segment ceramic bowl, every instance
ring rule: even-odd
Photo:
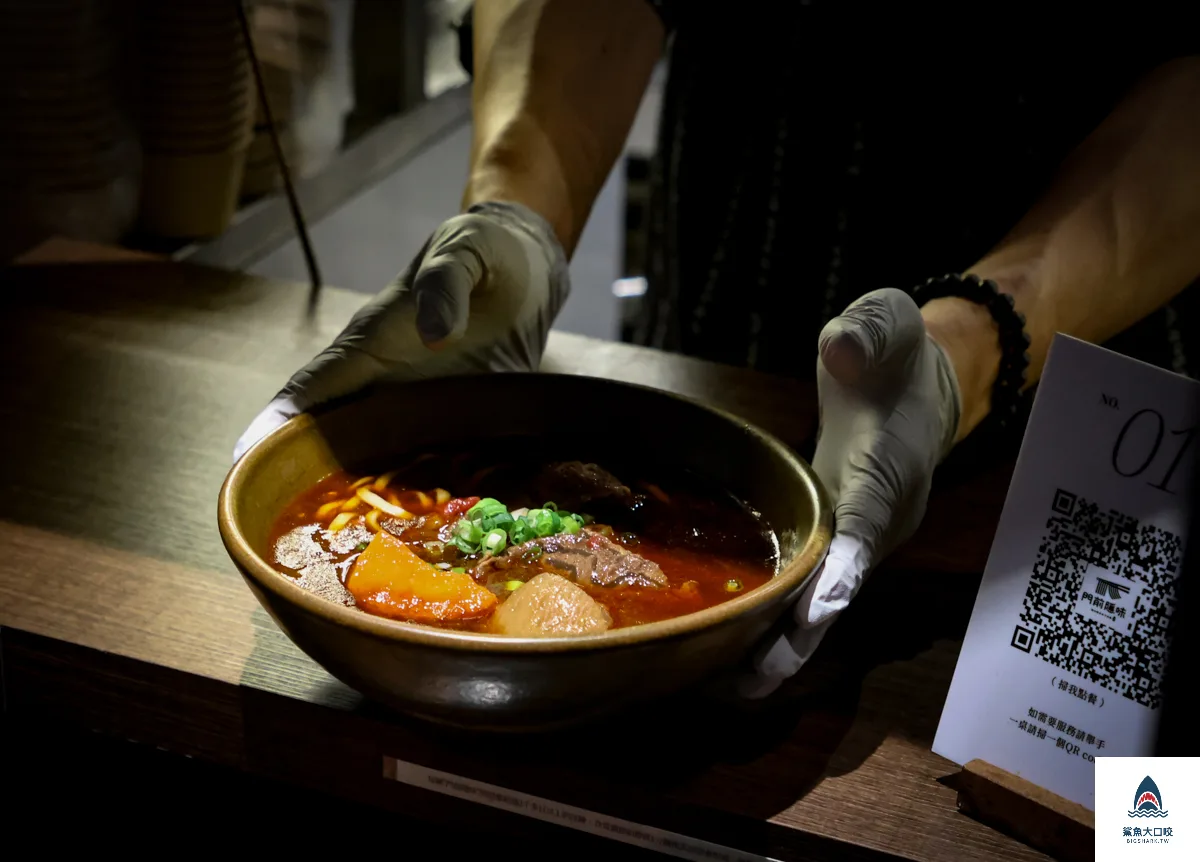
[[[391,386],[315,414],[295,417],[252,447],[229,473],[219,496],[219,527],[226,548],[258,600],[296,645],[339,679],[373,699],[408,714],[460,727],[495,730],[533,730],[583,721],[638,701],[672,694],[740,661],[796,600],[822,561],[831,536],[832,508],[812,468],[777,439],[737,417],[663,391],[595,378],[540,373],[457,377]],[[381,470],[431,446],[477,450],[490,439],[521,437],[574,440],[599,464],[606,453],[626,464],[631,457],[690,470],[726,488],[761,513],[780,538],[778,574],[765,585],[718,606],[670,620],[610,630],[602,634],[551,639],[517,639],[396,622],[333,603],[303,589],[270,565],[271,526],[291,499],[336,469]],[[570,413],[546,408],[554,404],[578,405]]]

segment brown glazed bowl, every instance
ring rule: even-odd
[[[225,546],[260,603],[301,649],[335,676],[371,698],[407,714],[460,727],[495,730],[539,730],[585,720],[637,701],[673,693],[737,663],[795,601],[822,560],[831,536],[832,508],[813,470],[777,439],[732,415],[659,390],[588,377],[530,373],[456,377],[391,386],[312,415],[297,416],[253,446],[228,474],[219,497],[219,527]],[[476,449],[490,439],[521,437],[563,441],[563,437],[602,465],[604,454],[685,468],[716,482],[758,510],[779,536],[780,564],[777,575],[765,585],[718,606],[670,620],[562,639],[517,639],[396,622],[333,603],[307,591],[271,566],[269,538],[273,522],[293,497],[336,469],[388,469],[428,447]],[[569,414],[544,407],[556,404],[578,405]]]

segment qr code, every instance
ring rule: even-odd
[[[1176,579],[1182,555],[1181,537],[1113,510],[1102,510],[1097,504],[1059,488],[1051,502],[1051,511],[1010,645],[1068,672],[1091,681],[1107,690],[1153,709],[1161,705],[1161,687],[1176,591]]]

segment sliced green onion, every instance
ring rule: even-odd
[[[558,520],[561,527],[561,521],[555,513],[545,509],[533,509],[523,518],[532,528],[537,537],[547,537],[555,534],[557,530],[554,522]]]
[[[450,572],[464,574],[466,573],[466,569],[462,567],[455,567],[450,570]]]
[[[461,519],[455,524],[454,531],[455,537],[463,540],[471,544],[479,544],[482,540],[484,534],[480,526],[471,520]]]
[[[528,563],[532,563],[538,560],[543,555],[543,550],[540,545],[534,544],[527,548],[521,556],[522,562]]]
[[[524,544],[538,538],[544,538],[564,533],[573,535],[579,533],[583,526],[594,523],[590,515],[576,514],[560,509],[554,501],[548,501],[542,508],[520,509],[509,512],[501,502],[493,498],[484,498],[472,507],[454,526],[450,544],[467,554],[483,552],[497,554],[507,546]]]
[[[424,543],[424,547],[428,552],[440,554],[444,552],[446,546],[440,541],[430,541]]]
[[[357,544],[357,551],[361,551],[365,550],[368,544],[368,543],[364,541]]]
[[[443,570],[447,570],[451,569],[450,563],[440,562],[435,564],[436,568]]]
[[[524,582],[517,580],[510,580],[504,584],[504,588],[508,591],[514,591],[520,587],[523,586]]]
[[[742,582],[737,579],[728,579],[724,586],[726,591],[731,592],[738,592],[742,590],[743,586]]]
[[[493,516],[503,512],[507,512],[507,508],[497,500],[493,498],[483,498],[470,509],[467,512],[465,517],[469,520],[474,521],[478,521],[488,516]]]
[[[482,549],[488,553],[497,554],[504,550],[507,540],[507,536],[504,530],[494,529],[485,535],[482,542]]]
[[[483,539],[483,532],[477,523],[463,519],[456,522],[450,542],[463,553],[468,555],[478,553]]]
[[[509,536],[512,544],[523,544],[535,538],[536,534],[532,527],[523,518],[517,518],[509,530]]]
[[[512,528],[515,521],[514,517],[507,511],[503,511],[493,515],[488,515],[474,522],[478,524],[484,534],[486,534],[494,530],[502,530],[507,534],[511,533]]]

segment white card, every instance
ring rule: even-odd
[[[932,750],[960,764],[978,758],[1094,810],[1094,761],[1097,756],[1144,756],[1152,754],[1161,700],[1161,682],[1166,656],[1166,628],[1175,604],[1176,580],[1182,565],[1200,405],[1200,383],[1060,334],[1053,342]]]

